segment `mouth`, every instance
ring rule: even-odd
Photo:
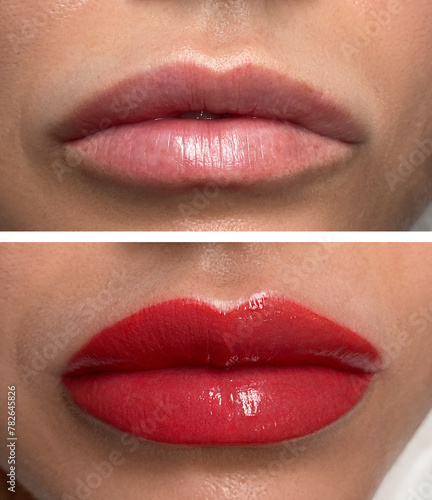
[[[274,443],[309,435],[331,424],[355,407],[363,397],[382,362],[377,350],[366,340],[349,329],[315,313],[300,305],[279,297],[256,296],[232,310],[222,311],[209,304],[193,299],[177,299],[152,305],[101,331],[72,357],[62,379],[76,404],[92,416],[120,430],[148,440],[172,444],[234,446]]]
[[[80,167],[93,174],[136,185],[164,187],[189,187],[193,185],[215,182],[222,186],[245,186],[294,177],[305,171],[320,170],[345,160],[353,151],[353,146],[364,141],[363,131],[348,111],[338,104],[325,92],[273,70],[248,63],[223,71],[192,63],[165,65],[122,81],[109,90],[81,106],[60,128],[58,136],[79,159]]]

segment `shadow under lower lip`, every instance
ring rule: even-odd
[[[154,370],[64,376],[63,381],[76,403],[91,415],[123,431],[148,440],[174,444],[232,446],[275,443],[308,435],[325,427],[345,414],[359,402],[368,388],[372,375],[363,373],[356,373],[317,366],[302,366],[274,367],[262,367],[221,370],[198,367],[183,367]]]

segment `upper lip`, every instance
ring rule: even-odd
[[[353,117],[351,112],[337,102],[325,91],[315,88],[307,82],[294,79],[278,71],[251,63],[242,64],[225,70],[216,70],[209,66],[192,62],[164,64],[152,70],[132,76],[115,84],[111,88],[81,104],[62,125],[58,134],[62,140],[79,139],[105,129],[121,125],[168,117],[178,116],[189,111],[205,111],[221,115],[228,114],[290,122],[322,136],[348,143],[358,143],[364,140],[364,129]]]
[[[178,299],[153,305],[103,330],[73,356],[65,372],[66,376],[103,372],[149,370],[178,366],[203,366],[220,369],[260,366],[315,365],[356,372],[375,373],[380,369],[381,357],[377,350],[365,339],[347,328],[319,315],[300,305],[283,298],[263,295],[254,298],[230,311],[222,311],[195,299]]]

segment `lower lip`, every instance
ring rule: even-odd
[[[290,123],[263,119],[238,117],[213,120],[201,120],[168,118],[114,127],[68,143],[68,147],[74,150],[84,168],[94,174],[101,174],[117,180],[141,184],[159,185],[163,187],[192,185],[213,182],[223,186],[236,185],[249,185],[291,177],[306,171],[321,169],[343,160],[350,151],[352,145],[317,134]]]
[[[319,366],[259,366],[250,368],[222,369],[202,367],[177,367],[144,371],[102,373],[65,376],[63,380],[78,404],[92,415],[125,432],[150,440],[174,444],[195,445],[255,445],[279,442],[311,434],[334,422],[357,404],[369,386],[372,375],[352,372]]]

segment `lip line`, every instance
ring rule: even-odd
[[[204,110],[218,114],[231,114],[236,117],[265,119],[293,124],[319,135],[351,144],[357,144],[365,141],[365,134],[361,127],[346,108],[339,104],[327,93],[317,89],[307,82],[298,80],[272,69],[250,63],[243,63],[225,70],[215,70],[204,64],[196,64],[192,62],[180,64],[176,62],[158,66],[152,70],[132,75],[112,85],[110,89],[89,99],[75,110],[72,116],[63,123],[59,137],[66,142],[87,137],[114,127],[140,123],[146,121],[175,117],[189,111],[199,111]],[[171,90],[162,95],[155,95],[166,82],[172,81],[179,86],[184,103],[174,99]],[[248,109],[247,99],[252,95],[257,94],[257,88],[261,88],[257,103],[254,109]],[[236,103],[232,102],[236,89],[242,92],[237,103],[242,109],[235,109]],[[288,99],[289,103],[285,110],[281,110],[281,102],[286,104],[283,99]],[[327,119],[331,122],[318,125],[313,122]],[[260,107],[260,103],[263,99],[271,104]],[[147,94],[145,89],[152,85],[154,89]],[[201,85],[194,83],[197,79],[201,80]],[[197,91],[201,91],[201,97],[197,95]],[[164,103],[162,97],[169,101]],[[144,109],[149,104],[149,110]]]
[[[164,366],[154,369],[146,369],[145,367],[128,369],[123,367],[118,369],[110,364],[114,360],[103,360],[99,363],[91,364],[88,365],[75,363],[67,369],[63,376],[75,376],[127,372],[133,373],[154,370],[161,370],[174,368],[179,369],[184,369],[205,368],[212,370],[223,372],[233,372],[237,370],[254,368],[258,369],[267,367],[274,368],[284,368],[305,366],[312,366],[351,372],[356,373],[363,373],[372,375],[378,372],[379,368],[374,363],[369,366],[360,368],[355,362],[348,362],[345,357],[343,361],[343,365],[337,367],[324,363],[320,353],[307,352],[306,354],[312,357],[316,355],[316,359],[312,362],[304,363],[289,362],[285,363],[272,363],[271,361],[263,362],[259,360],[252,360],[248,363],[236,364],[235,362],[228,366],[218,366],[210,363],[170,365]],[[328,359],[339,362],[342,360],[334,353],[325,353]],[[366,358],[362,356],[363,366]]]

